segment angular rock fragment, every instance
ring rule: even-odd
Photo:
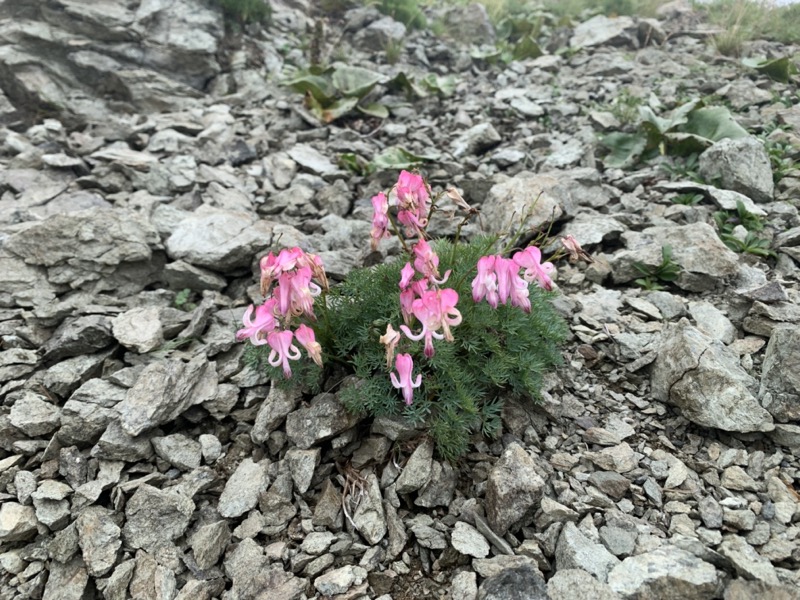
[[[102,577],[111,570],[116,562],[121,543],[120,536],[122,532],[114,520],[111,512],[104,508],[97,506],[91,506],[83,510],[76,520],[79,543],[89,576]]]
[[[251,458],[246,458],[238,466],[236,470],[228,480],[220,498],[218,508],[220,515],[227,518],[236,518],[255,507],[258,501],[259,494],[267,489],[269,482],[266,470],[267,463],[254,463]]]
[[[194,502],[178,493],[167,490],[160,490],[144,483],[137,490],[127,503],[125,508],[126,520],[123,530],[123,536],[127,545],[136,549],[152,550],[165,543],[171,542],[184,534],[195,508]]]
[[[334,394],[324,393],[313,398],[308,407],[296,410],[287,416],[286,425],[286,433],[293,444],[303,449],[307,449],[318,443],[325,441],[343,432],[352,427],[358,422],[359,418],[348,411]]]
[[[573,522],[567,522],[562,529],[555,552],[556,564],[557,569],[570,569],[581,568],[595,576],[601,582],[607,581],[610,572],[619,564],[619,560],[605,548],[602,544],[594,543],[581,532]]]
[[[527,517],[531,517],[542,494],[545,483],[536,470],[533,459],[519,444],[511,444],[503,453],[491,471],[487,480],[486,503],[487,519],[492,528],[497,534],[502,535],[510,528]]]

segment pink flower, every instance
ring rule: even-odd
[[[401,331],[411,340],[418,341],[424,338],[425,342],[424,354],[430,359],[435,353],[432,339],[442,339],[453,340],[449,327],[458,325],[462,319],[460,312],[455,307],[458,300],[458,293],[451,289],[431,290],[424,293],[412,303],[412,312],[422,325],[422,330],[419,334],[415,334],[405,325],[401,326]],[[439,333],[439,329],[443,329],[444,333]]]
[[[315,318],[313,311],[313,298],[321,293],[321,289],[311,281],[312,273],[310,267],[300,267],[296,272],[290,281],[291,289],[291,306],[292,314],[297,315],[305,314],[311,318]]]
[[[429,192],[421,175],[411,173],[407,171],[402,171],[394,188],[397,196],[398,216],[398,221],[405,226],[407,235],[421,235],[428,222],[428,208]]]
[[[301,356],[299,349],[292,343],[295,334],[290,330],[274,331],[268,334],[267,341],[271,349],[268,359],[268,363],[274,367],[281,365],[286,379],[291,377],[291,370],[288,360],[298,360]]]
[[[307,267],[325,289],[329,289],[327,279],[322,262],[319,256],[305,252],[299,247],[281,250],[277,257],[271,252],[260,260],[261,273],[261,293],[266,296],[274,280],[282,275],[290,272],[297,268]]]
[[[550,275],[555,269],[554,264],[547,262],[541,264],[541,251],[536,246],[529,246],[525,250],[518,252],[513,256],[513,260],[520,266],[526,269],[523,276],[526,281],[531,283],[535,280],[540,287],[546,290],[551,290],[553,284]]]
[[[400,333],[394,330],[391,324],[388,324],[385,334],[379,338],[380,342],[386,346],[386,353],[387,369],[391,369],[391,366],[397,344],[402,337]]]
[[[266,336],[276,328],[276,320],[273,312],[276,304],[276,300],[270,299],[260,306],[256,307],[250,305],[243,315],[243,324],[246,326],[236,332],[236,338],[239,342],[248,337],[253,345],[262,345],[267,343]],[[255,309],[255,319],[251,318]]]
[[[376,250],[381,239],[391,236],[387,230],[389,224],[388,213],[388,201],[384,193],[380,193],[372,197],[371,201],[373,206],[373,213],[371,235],[371,246],[372,250]]]
[[[404,322],[406,325],[410,324],[413,315],[412,310],[413,303],[416,297],[416,296],[413,286],[400,292],[400,307]]]
[[[482,257],[478,260],[477,267],[478,273],[472,283],[473,299],[476,303],[485,298],[491,307],[497,309],[499,298],[497,290],[497,276],[494,270],[496,257],[491,255]]]
[[[395,364],[398,376],[396,376],[394,372],[390,373],[390,378],[393,386],[398,389],[402,389],[402,391],[406,405],[411,405],[413,401],[413,389],[421,387],[422,374],[417,374],[416,380],[412,380],[413,360],[410,354],[398,354]]]
[[[588,263],[594,262],[590,255],[585,251],[582,248],[578,241],[571,235],[567,235],[559,239],[562,245],[569,255],[569,260],[572,264],[582,260]]]
[[[315,335],[314,330],[302,323],[297,329],[295,333],[295,336],[297,340],[306,350],[309,356],[318,366],[322,367],[321,346],[315,339]]]
[[[414,245],[413,250],[416,257],[414,261],[414,268],[427,279],[436,284],[444,284],[449,277],[450,273],[449,269],[440,280],[438,272],[439,258],[426,240],[421,239]]]
[[[401,271],[401,279],[399,284],[400,290],[406,290],[411,283],[411,281],[415,274],[415,270],[408,261]]]

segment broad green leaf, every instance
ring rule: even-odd
[[[605,157],[604,162],[608,167],[616,168],[620,168],[634,164],[646,148],[647,140],[645,136],[637,133],[632,134],[619,132],[615,132],[602,137],[600,143],[611,151],[609,155]]]
[[[285,85],[295,91],[304,94],[309,93],[320,104],[326,105],[333,101],[336,95],[335,89],[327,78],[323,76],[308,73],[304,73],[286,81]]]
[[[440,77],[433,73],[430,73],[421,79],[422,85],[430,91],[445,97],[451,96],[454,92],[457,84],[457,80],[454,76],[450,75],[444,77]]]
[[[433,160],[433,157],[416,155],[400,147],[393,147],[385,150],[375,157],[372,162],[377,168],[390,170],[393,169],[406,169],[420,164],[423,162]]]
[[[726,138],[736,139],[749,136],[748,132],[736,122],[727,108],[716,105],[716,107],[700,108],[691,112],[686,122],[678,130],[683,133],[690,133],[713,141],[717,141]]]
[[[330,123],[345,115],[351,111],[357,106],[359,99],[354,97],[346,97],[338,100],[322,110],[321,116],[321,120],[326,123]]]
[[[470,51],[470,56],[475,59],[480,60],[485,60],[486,62],[493,63],[500,59],[502,55],[502,49],[495,47],[482,47],[480,48],[472,48]]]
[[[346,96],[351,96],[359,98],[363,98],[376,84],[384,82],[386,78],[381,74],[364,68],[351,66],[342,66],[335,69],[331,77],[332,82],[334,87]]]
[[[713,144],[713,141],[704,137],[689,133],[675,132],[669,132],[664,137],[665,144],[668,148],[668,154],[678,156],[687,156],[700,153]]]
[[[537,58],[543,55],[543,52],[540,47],[530,35],[526,35],[515,44],[512,55],[514,60],[533,59]]]
[[[359,111],[366,115],[382,119],[385,119],[389,117],[389,111],[387,107],[381,104],[375,103],[372,103],[364,105],[359,105],[355,108]]]
[[[339,156],[337,162],[339,166],[357,175],[363,175],[368,174],[371,170],[371,165],[359,156],[353,153],[344,153]]]
[[[753,68],[763,73],[772,79],[784,83],[788,83],[793,75],[798,72],[797,66],[787,57],[782,57],[770,60],[761,60],[753,58],[746,58],[741,62],[746,66]]]
[[[392,79],[386,82],[387,87],[391,89],[399,89],[403,91],[409,96],[414,95],[421,98],[427,97],[429,94],[427,89],[416,83],[413,77],[409,77],[406,73],[401,71]]]

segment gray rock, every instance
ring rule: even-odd
[[[590,483],[615,500],[621,500],[627,493],[630,488],[631,482],[629,479],[617,473],[609,471],[598,471],[590,474],[589,479]]]
[[[92,456],[108,460],[134,462],[149,459],[154,454],[151,441],[152,433],[147,433],[137,436],[132,436],[125,431],[117,420],[113,420],[108,426],[92,450]]]
[[[447,539],[444,533],[432,527],[433,522],[429,521],[428,523],[424,523],[420,522],[411,524],[409,528],[414,535],[419,546],[433,550],[442,550],[448,547]]]
[[[582,569],[559,569],[547,583],[547,591],[550,600],[620,600],[620,596],[612,590],[608,584],[600,582],[594,577]]]
[[[434,447],[432,439],[425,438],[417,447],[411,455],[396,482],[396,490],[398,494],[403,494],[417,491],[428,483],[431,477],[432,469],[432,460]]]
[[[781,302],[773,304],[767,304],[756,300],[753,304],[743,322],[743,329],[748,332],[765,337],[770,337],[775,328],[782,325],[795,325],[800,324],[800,306],[789,302]]]
[[[270,246],[273,238],[273,223],[257,220],[254,214],[210,209],[199,210],[180,222],[166,242],[166,249],[171,259],[181,259],[193,265],[207,268],[213,271],[224,272],[237,268],[249,266],[256,254]]]
[[[503,453],[489,474],[486,491],[486,511],[488,521],[494,531],[501,535],[508,531],[511,527],[531,516],[542,496],[545,483],[536,470],[533,458],[518,444],[511,444]]]
[[[289,156],[299,165],[314,174],[323,176],[334,173],[339,169],[325,156],[308,144],[297,144],[288,151]]]
[[[599,530],[599,537],[604,546],[615,556],[624,558],[633,554],[636,542],[636,534],[619,527],[604,525]]]
[[[626,473],[636,468],[638,461],[636,454],[627,442],[623,442],[612,447],[601,450],[597,452],[589,452],[585,453],[586,457],[595,464],[602,469],[619,473]]]
[[[717,597],[721,590],[722,578],[712,565],[701,560],[689,552],[669,545],[665,545],[648,552],[627,558],[612,570],[608,578],[608,582],[613,591],[625,598],[646,597],[668,600],[680,600],[688,598],[710,598]]]
[[[320,449],[316,448],[307,450],[303,450],[298,448],[291,448],[286,452],[285,459],[288,464],[295,488],[299,494],[305,494],[309,488],[317,465],[320,459]]]
[[[585,248],[593,245],[600,244],[606,241],[610,242],[618,239],[620,234],[626,230],[625,226],[617,220],[609,216],[587,211],[578,215],[575,219],[567,223],[562,232],[564,236],[571,235],[576,239],[581,246]]]
[[[181,260],[178,260],[173,262],[166,264],[163,272],[165,280],[169,287],[176,290],[189,289],[197,291],[210,290],[222,290],[227,284],[225,278],[207,269],[200,268]]]
[[[216,365],[199,355],[187,363],[177,360],[167,360],[152,363],[143,370],[123,401],[117,407],[122,427],[128,434],[134,436],[172,420],[191,406],[210,400],[216,395],[217,389]]]
[[[763,409],[750,391],[755,382],[740,366],[738,356],[718,341],[709,338],[683,320],[663,333],[662,344],[654,365],[651,383],[653,395],[660,400],[677,406],[685,418],[704,426],[730,431],[748,432],[753,431],[771,431],[774,427],[771,415]]]
[[[716,500],[711,496],[704,496],[698,503],[698,510],[704,525],[709,529],[719,529],[723,523],[723,512],[722,508]]]
[[[661,226],[648,228],[640,232],[630,231],[623,233],[621,237],[627,249],[616,253],[611,260],[612,274],[615,283],[624,283],[641,277],[641,272],[635,268],[634,264],[640,264],[647,268],[655,268],[662,263],[662,247],[668,245],[672,248],[672,259],[681,268],[675,284],[684,290],[700,292],[720,287],[725,281],[736,273],[739,256],[722,243],[713,228],[705,223],[700,222],[681,226]]]
[[[370,545],[377,545],[387,533],[387,523],[382,501],[378,479],[373,473],[367,476],[365,493],[352,517],[354,526]]]
[[[286,433],[291,442],[300,448],[307,449],[318,443],[325,441],[343,432],[352,427],[359,421],[358,417],[348,412],[335,395],[328,393],[323,393],[313,399],[308,407],[301,408],[289,414],[286,420]]]
[[[213,463],[222,455],[222,445],[219,439],[215,436],[211,434],[201,434],[198,438],[201,448],[201,452],[204,460],[208,465]]]
[[[226,518],[236,518],[255,507],[258,501],[259,494],[267,489],[269,482],[267,474],[267,466],[265,462],[255,463],[248,457],[243,460],[228,480],[220,497],[218,508],[220,515]]]
[[[12,348],[0,353],[0,383],[14,379],[20,379],[34,370],[39,360],[37,353],[31,350],[26,350],[18,348]]]
[[[534,560],[530,557],[517,555],[518,556],[497,556],[490,558],[472,560],[472,567],[478,575],[484,578],[490,578],[510,569],[530,569],[540,574]]]
[[[48,368],[44,375],[43,384],[50,392],[62,397],[67,397],[79,386],[93,376],[97,375],[104,360],[109,356],[107,352],[95,354],[72,357],[59,362]]]
[[[58,438],[64,445],[77,444],[94,444],[109,425],[118,415],[114,406],[125,398],[127,389],[102,379],[90,379],[75,391],[62,408],[61,421],[61,427],[57,434]]]
[[[547,496],[543,496],[540,503],[541,514],[536,518],[536,526],[543,530],[553,523],[557,522],[562,523],[568,521],[576,522],[580,515],[575,511],[552,499]]]
[[[526,230],[539,228],[551,220],[560,218],[563,213],[554,191],[559,186],[559,180],[551,175],[522,172],[509,179],[496,184],[491,187],[482,206],[483,227],[488,233],[506,231],[512,226],[515,231],[519,228]],[[515,221],[510,223],[512,215],[518,215]]]
[[[478,592],[477,577],[474,572],[466,571],[459,571],[453,578],[450,585],[451,600],[475,600]]]
[[[700,301],[689,303],[689,312],[694,320],[698,329],[705,334],[726,344],[733,342],[736,337],[737,332],[735,327],[727,317],[722,312],[709,302]]]
[[[575,29],[569,42],[571,48],[577,49],[602,45],[612,45],[617,46],[630,44],[633,40],[632,36],[636,30],[635,22],[629,17],[622,17],[610,18],[603,15],[598,15],[578,25]]]
[[[140,548],[150,551],[183,535],[194,512],[195,504],[189,499],[175,492],[158,489],[146,484],[141,484],[125,506],[126,521],[122,531],[126,545],[136,549]]]
[[[367,571],[361,567],[352,565],[348,565],[331,571],[315,579],[314,586],[317,591],[324,596],[332,596],[346,593],[354,586],[360,585],[367,578]]]
[[[114,567],[121,544],[120,536],[121,531],[113,518],[113,513],[106,509],[98,506],[90,506],[81,512],[76,521],[78,540],[87,572],[94,577],[102,577]]]
[[[735,534],[725,538],[717,549],[720,554],[730,560],[736,571],[743,578],[758,580],[771,585],[776,585],[780,583],[775,569],[769,560],[759,555],[754,548],[743,539]]]
[[[332,543],[336,540],[336,536],[329,532],[311,532],[306,537],[300,547],[301,551],[314,556],[319,556],[326,552],[330,547]]]
[[[462,521],[458,521],[455,525],[451,537],[451,543],[452,547],[462,554],[470,556],[474,558],[484,558],[489,555],[490,548],[489,544],[484,536],[471,525]]]
[[[619,564],[619,560],[613,555],[601,544],[593,542],[577,528],[573,522],[567,522],[562,529],[556,548],[555,557],[557,570],[581,568],[593,575],[601,582],[606,582],[611,571]]]
[[[734,465],[723,470],[720,480],[720,485],[730,490],[747,491],[755,492],[760,491],[760,487],[753,478],[741,467]]]
[[[313,515],[312,522],[315,526],[321,526],[331,528],[337,528],[341,521],[341,517],[342,499],[341,495],[335,486],[330,480],[326,480],[323,484]]]
[[[77,557],[66,563],[60,563],[56,561],[50,562],[48,579],[41,600],[82,600],[89,581],[89,576],[82,560]]]
[[[4,501],[0,507],[0,541],[6,543],[18,541],[22,541],[33,538],[37,532],[37,523],[34,508],[30,506],[24,506],[14,502]]]
[[[455,39],[470,40],[474,45],[489,44],[494,44],[496,36],[494,27],[485,6],[476,2],[466,5],[458,5],[449,7],[444,17],[444,23],[449,34]]]
[[[524,565],[519,567],[510,568],[488,578],[482,583],[478,591],[477,600],[548,600],[547,587],[540,573],[531,566]]]
[[[188,471],[196,468],[200,466],[201,456],[201,443],[181,434],[175,434],[164,437],[156,437],[152,438],[151,442],[157,455],[161,458],[177,468]]]
[[[406,36],[407,29],[405,25],[395,20],[388,16],[386,16],[371,23],[366,27],[357,32],[353,39],[356,44],[366,50],[376,51],[374,52],[383,51],[390,43],[397,43],[403,40]]]
[[[769,202],[773,200],[774,185],[770,160],[762,142],[752,136],[735,139],[723,139],[716,142],[701,154],[699,160],[699,173],[706,181],[720,180],[723,188],[739,192],[758,202]]]
[[[231,533],[228,524],[224,521],[219,521],[201,527],[190,537],[189,544],[192,549],[196,564],[202,570],[207,570],[214,566],[222,555],[231,539]]]
[[[6,400],[13,402],[9,415],[9,419],[12,425],[31,438],[49,435],[59,427],[61,418],[60,409],[55,405],[45,400],[45,397],[30,390],[23,390],[9,395]]]
[[[112,332],[117,341],[127,348],[131,348],[142,354],[153,351],[163,345],[164,341],[163,327],[161,321],[159,308],[151,306],[131,309],[115,317],[111,322]]]
[[[796,367],[800,362],[800,327],[793,325],[782,325],[774,328],[765,352],[759,394],[763,406],[780,422],[800,420],[800,373]]]
[[[48,361],[61,359],[74,356],[93,353],[110,345],[113,341],[109,318],[98,315],[90,315],[66,320],[56,329],[51,338],[41,347],[44,353],[43,358]]]
[[[732,580],[725,590],[724,600],[757,600],[761,598],[770,598],[770,600],[796,600],[798,597],[796,587],[790,584],[778,585],[773,585],[767,584],[761,581],[749,581],[741,578],[737,578]]]
[[[480,154],[495,146],[501,142],[502,138],[490,122],[485,122],[474,126],[461,134],[457,139],[453,141],[452,153],[455,158],[460,158],[470,155]]]
[[[458,480],[457,473],[453,467],[448,463],[442,463],[438,461],[433,461],[430,480],[420,491],[414,502],[415,505],[428,508],[432,508],[438,506],[449,506],[453,498]]]

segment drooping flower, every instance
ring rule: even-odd
[[[425,239],[419,239],[412,249],[415,255],[414,266],[415,270],[421,274],[427,279],[436,284],[442,284],[446,282],[450,274],[450,270],[447,271],[443,277],[439,279],[438,267],[439,263],[439,258]]]
[[[380,240],[390,236],[389,232],[387,231],[389,223],[388,212],[388,202],[385,193],[382,192],[372,197],[371,201],[373,206],[373,213],[371,233],[371,247],[373,251],[377,249]]]
[[[293,343],[294,333],[290,330],[284,330],[271,332],[267,338],[271,351],[268,357],[268,362],[272,367],[282,366],[285,377],[290,378],[292,374],[291,369],[289,364],[289,360],[297,360],[302,357],[298,348]]]
[[[275,329],[277,325],[275,317],[273,312],[277,301],[270,299],[263,304],[257,307],[250,305],[243,315],[243,321],[244,327],[236,332],[236,339],[240,342],[248,337],[253,345],[262,345],[267,343],[267,335]],[[252,318],[255,311],[255,319]]]
[[[387,324],[386,333],[379,338],[380,342],[386,346],[386,353],[387,369],[391,369],[392,362],[394,357],[396,347],[402,336],[401,336],[400,332],[394,330],[391,324]]]
[[[321,354],[322,350],[321,345],[316,341],[314,330],[302,323],[295,332],[295,336],[297,340],[306,350],[309,356],[318,366],[322,367],[322,358]]]
[[[526,269],[522,277],[531,284],[534,280],[542,289],[551,290],[553,285],[550,275],[555,269],[554,265],[551,262],[541,263],[541,251],[536,246],[529,246],[524,250],[516,253],[513,257],[514,262]]]
[[[414,269],[411,264],[407,262],[401,271],[401,279],[399,285],[401,291],[408,289],[414,276],[416,273]]]
[[[423,178],[419,175],[402,170],[395,188],[398,211],[398,221],[405,226],[407,235],[421,235],[428,222],[428,208],[429,194]]]
[[[496,257],[492,255],[479,258],[477,265],[477,275],[472,282],[473,300],[477,303],[485,298],[491,307],[496,309],[498,305],[499,299],[497,288],[497,276],[494,269]]]
[[[421,374],[417,374],[416,380],[412,379],[413,364],[413,360],[410,354],[398,354],[396,360],[395,364],[397,375],[393,372],[389,374],[393,386],[398,389],[402,390],[403,395],[406,405],[411,405],[413,401],[413,390],[420,387],[422,378]]]
[[[436,353],[433,344],[433,339],[440,339],[454,340],[450,331],[450,326],[456,326],[461,322],[462,316],[455,306],[458,300],[458,293],[451,289],[443,290],[428,290],[412,303],[412,312],[422,325],[422,331],[416,335],[405,325],[401,326],[401,331],[411,340],[418,341],[424,338],[425,342],[424,353],[429,359]],[[443,333],[438,332],[442,329]]]
[[[582,248],[579,242],[571,235],[567,235],[560,238],[560,242],[569,255],[569,259],[570,263],[576,263],[580,260],[590,263],[594,262],[590,255],[585,251]]]

